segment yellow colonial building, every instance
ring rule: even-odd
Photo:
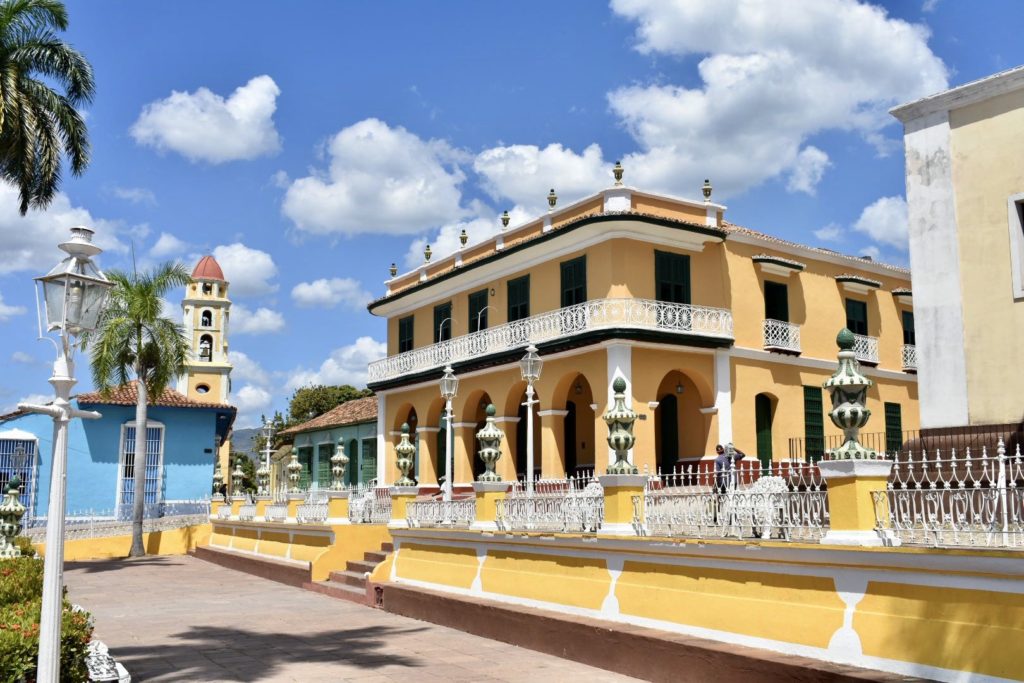
[[[623,185],[621,165],[616,165],[613,186],[561,208],[552,189],[547,214],[513,227],[505,214],[500,233],[442,258],[432,258],[428,248],[423,265],[401,275],[393,265],[385,295],[369,305],[370,312],[388,319],[388,357],[369,365],[369,385],[378,396],[379,481],[385,484],[396,480],[395,447],[402,423],[409,423],[417,449],[414,474],[421,485],[435,484],[445,468],[444,405],[437,384],[447,364],[461,380],[452,418],[455,484],[469,484],[484,467],[476,456],[475,432],[484,424],[486,406],[493,402],[504,438],[497,472],[507,480],[524,474],[526,465],[525,387],[518,363],[529,343],[537,346],[544,363],[534,410],[534,471],[545,478],[603,470],[613,461],[601,416],[610,402],[612,381],[623,377],[628,401],[640,415],[632,461],[641,468],[667,470],[713,456],[716,443],[730,443],[765,462],[818,457],[839,435],[827,419],[822,383],[835,368],[835,334],[845,326],[856,332],[856,355],[875,383],[868,396],[879,430],[875,448],[899,448],[905,431],[918,428],[916,361],[909,270],[785,241],[727,222],[723,205],[711,201],[712,187],[706,182],[698,201],[657,195]]]

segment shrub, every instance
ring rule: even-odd
[[[29,601],[5,606],[0,609],[0,680],[12,683],[26,679],[34,680],[39,642],[39,627],[41,599]],[[91,638],[93,627],[90,616],[85,611],[73,611],[66,601],[62,617],[61,648],[61,680],[72,682],[88,681],[88,671],[85,661],[88,644]]]
[[[20,549],[22,557],[32,558],[37,557],[37,554],[31,540],[24,536],[16,536],[13,543]]]
[[[0,561],[0,683],[34,680],[38,647],[43,575],[43,561],[37,558],[23,557]],[[90,615],[84,611],[74,611],[65,599],[62,619],[61,656],[61,681],[88,681],[88,674],[85,658],[93,627]]]

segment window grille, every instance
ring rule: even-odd
[[[160,502],[164,437],[164,426],[148,424],[146,432],[146,448],[144,501],[147,506]],[[136,425],[125,425],[123,432],[120,466],[120,481],[118,495],[119,514],[129,512],[134,503],[136,438]]]
[[[25,439],[0,438],[0,495],[6,493],[8,483],[15,473],[22,481],[21,493],[19,497],[21,504],[25,506],[27,516],[31,516],[33,511],[37,478],[37,448],[35,440]],[[15,468],[13,457],[19,447],[24,450],[25,460],[22,466]]]

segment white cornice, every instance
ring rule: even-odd
[[[911,278],[910,272],[874,262],[864,260],[854,256],[848,256],[836,253],[835,254],[808,246],[784,243],[747,234],[730,232],[725,241],[753,245],[805,258],[814,261],[830,263],[850,267],[888,277],[910,282]]]
[[[905,124],[916,119],[938,112],[947,112],[983,101],[1024,88],[1024,66],[1020,66],[935,94],[890,109],[889,113]]]

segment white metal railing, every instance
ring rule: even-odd
[[[901,347],[902,363],[902,367],[904,371],[916,371],[918,364],[916,346],[914,345],[908,345],[906,344]]]
[[[475,520],[475,499],[466,499],[462,500],[434,500],[414,501],[407,504],[407,521],[410,528],[469,528]]]
[[[242,521],[254,521],[256,514],[256,505],[252,500],[251,496],[247,495],[246,500],[239,508],[238,515],[238,519]]]
[[[132,521],[118,518],[110,511],[111,515],[104,512],[92,513],[78,513],[66,516],[65,539],[69,540],[110,537],[128,535],[132,533]],[[144,518],[143,525],[144,533],[172,530],[194,525],[209,523],[209,507],[205,511],[188,514],[173,514],[160,517]],[[45,538],[45,523],[24,529],[22,534],[34,542],[42,542]]]
[[[217,518],[222,520],[226,520],[231,518],[232,512],[232,506],[230,502],[225,502],[219,507],[217,514]]]
[[[363,490],[351,492],[349,499],[349,519],[351,523],[378,524],[386,524],[390,521],[392,509],[390,491],[389,487],[380,487],[372,485]]]
[[[313,489],[308,491],[302,504],[298,505],[296,509],[296,521],[301,524],[306,523],[322,524],[326,522],[328,515],[328,494],[323,491]]]
[[[873,493],[877,529],[885,535],[895,535],[901,543],[940,546],[1024,547],[1024,458],[1018,445],[1013,454],[1008,454],[1001,439],[993,457],[984,447],[979,456],[968,449],[959,456],[954,449],[945,455],[941,453],[897,454],[887,490]]]
[[[763,345],[765,349],[774,350],[781,350],[798,353],[801,351],[800,326],[793,323],[766,318],[763,322]]]
[[[879,362],[878,338],[864,335],[854,334],[854,350],[856,359],[860,362],[864,362],[876,364]]]
[[[274,502],[266,506],[264,516],[265,520],[269,522],[274,522],[281,523],[287,521],[288,511],[288,504],[285,502]]]
[[[620,328],[651,330],[726,339],[733,338],[733,321],[731,311],[724,309],[630,298],[610,298],[593,300],[497,326],[375,361],[368,365],[369,382],[378,382],[464,360],[515,349],[545,341],[594,330]]]
[[[533,495],[523,492],[511,492],[507,498],[497,501],[496,524],[501,531],[539,531],[581,533],[595,533],[601,528],[604,516],[604,495],[602,486],[594,479],[581,490],[573,480],[563,480],[560,487],[549,481],[549,486],[540,487],[537,481]]]
[[[783,462],[764,465],[757,461],[704,461],[669,473],[653,475],[648,479],[644,496],[633,496],[634,527],[638,535],[755,539],[819,540],[828,529],[828,512],[827,497],[817,465],[797,462]]]

